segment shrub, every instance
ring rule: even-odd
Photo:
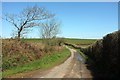
[[[102,74],[102,76],[104,75],[106,77],[114,77],[114,78],[118,77],[119,73],[119,71],[118,71],[120,68],[119,59],[118,61],[119,57],[119,54],[118,49],[119,51],[118,47],[119,49],[119,44],[118,44],[120,41],[120,29],[119,31],[112,33],[106,35],[103,39],[96,42],[89,47],[83,50],[84,53],[89,56],[89,58],[93,60],[93,61],[92,65],[90,62],[90,65],[94,66],[94,67],[96,70],[96,72],[100,72],[95,74],[100,74],[98,73]]]

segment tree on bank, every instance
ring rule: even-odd
[[[59,22],[55,19],[50,19],[45,22],[43,23],[42,24],[40,28],[40,34],[45,43],[47,43],[49,45],[51,41],[52,39],[54,43],[55,41],[55,37],[56,39],[57,34],[59,34],[60,30],[60,24],[61,26],[60,22]]]
[[[55,17],[54,16],[54,14],[49,13],[48,10],[47,10],[44,8],[39,7],[35,5],[36,6],[30,7],[28,7],[22,10],[22,12],[19,12],[21,13],[14,15],[16,14],[6,14],[4,18],[2,18],[13,25],[13,27],[15,27],[17,31],[16,30],[16,34],[19,41],[21,37],[21,35],[22,35],[27,33],[29,29],[36,26],[40,26],[40,21],[41,21]]]
[[[56,21],[58,20],[52,19],[48,20],[46,22],[42,23],[41,28],[41,35],[43,39],[53,38],[57,36],[56,35],[60,32],[60,23],[58,22]]]

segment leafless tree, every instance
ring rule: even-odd
[[[26,31],[27,33],[29,29],[36,26],[40,26],[41,21],[43,20],[43,21],[50,18],[54,17],[54,14],[52,14],[49,12],[44,8],[39,7],[35,5],[36,6],[30,7],[26,7],[28,8],[22,9],[24,10],[17,15],[11,14],[6,14],[4,18],[2,19],[4,19],[13,25],[17,30],[17,37],[19,41],[21,36],[21,35],[26,34]]]
[[[45,21],[47,22],[42,23],[42,25],[40,29],[41,31],[40,30],[41,33],[40,34],[43,39],[48,39],[56,37],[56,36],[60,31],[60,22],[58,22],[58,21],[54,19],[50,19],[50,20]]]

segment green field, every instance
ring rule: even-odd
[[[81,39],[69,38],[63,38],[64,41],[72,44],[85,45],[89,45],[96,41],[98,39]],[[24,39],[24,41],[31,42],[41,42],[42,40],[43,39],[39,39],[35,38],[37,39],[34,38],[32,39]]]
[[[62,38],[62,41],[65,42],[72,44],[78,45],[79,46],[83,48],[85,48],[92,44],[96,41],[98,40],[96,39],[82,39],[68,38]],[[40,42],[41,44],[42,40],[42,39],[24,39],[24,41],[31,42],[37,42],[35,43]]]
[[[65,38],[65,42],[71,43],[71,44],[84,45],[89,45],[96,41],[96,39],[75,39],[69,38]]]
[[[42,42],[42,39],[34,38],[30,38],[32,39],[22,39],[22,41],[31,42]]]

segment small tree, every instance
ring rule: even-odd
[[[24,9],[23,10],[20,14],[16,15],[12,14],[6,14],[4,18],[2,19],[4,19],[10,23],[17,29],[17,34],[16,32],[17,35],[17,39],[18,37],[19,41],[22,34],[26,34],[26,31],[27,33],[29,29],[33,27],[38,26],[40,25],[40,21],[43,20],[48,19],[54,17],[54,14],[50,14],[45,8],[41,8],[37,6],[32,6],[34,7],[28,7]]]
[[[54,19],[50,19],[52,20],[48,20],[41,25],[41,34],[42,38],[48,39],[53,38],[57,37],[56,36],[59,32],[60,23],[59,23]]]
[[[44,41],[46,40],[49,45],[49,40],[51,39],[55,39],[57,34],[59,33],[60,29],[60,24],[57,20],[53,19],[49,19],[51,20],[48,20],[41,25],[40,29],[40,33],[41,37],[45,40]]]

